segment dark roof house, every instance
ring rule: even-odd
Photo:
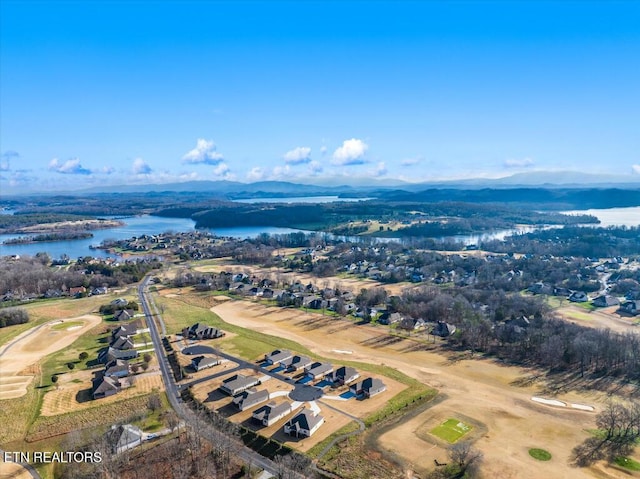
[[[355,380],[361,376],[356,369],[351,367],[346,366],[342,366],[332,373],[328,374],[327,377],[330,380],[336,385],[344,385],[349,383]]]
[[[220,388],[224,392],[230,395],[234,396],[239,393],[256,385],[259,384],[259,380],[254,377],[248,377],[240,374],[236,374],[224,380]]]
[[[380,379],[374,378],[369,377],[352,385],[350,388],[353,393],[357,395],[362,395],[368,398],[372,397],[386,390],[386,386],[384,384]]]
[[[324,422],[324,418],[320,415],[309,409],[305,408],[284,425],[284,432],[297,438],[302,437],[310,437]]]
[[[234,396],[233,401],[232,401],[235,407],[242,411],[268,400],[269,398],[269,394],[268,390],[261,390],[259,391],[253,388],[250,388]]]
[[[276,402],[270,402],[252,412],[252,418],[256,421],[267,427],[275,423],[280,419],[291,413],[291,404],[287,402],[277,404]]]

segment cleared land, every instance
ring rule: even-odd
[[[434,458],[446,462],[446,449],[420,439],[416,433],[420,426],[433,417],[448,418],[460,413],[488,426],[488,432],[475,442],[485,456],[484,473],[489,477],[529,479],[560,478],[622,477],[618,471],[601,465],[590,469],[578,469],[569,466],[571,449],[589,436],[586,430],[594,427],[594,414],[586,411],[557,409],[534,403],[530,398],[545,391],[548,385],[526,369],[506,366],[487,360],[466,359],[462,356],[456,360],[429,349],[428,345],[408,339],[391,336],[381,329],[370,326],[357,326],[348,321],[337,320],[295,310],[270,307],[248,301],[220,301],[211,309],[228,323],[298,342],[313,352],[339,361],[345,356],[335,350],[352,351],[349,359],[376,364],[383,363],[438,389],[445,398],[429,409],[383,434],[379,439],[378,444],[418,470],[431,470]],[[563,393],[560,398],[564,402],[594,405],[598,411],[607,401],[606,394],[595,391]],[[557,460],[541,463],[530,457],[528,451],[534,444],[543,445]],[[531,467],[533,460],[538,464],[535,468]]]
[[[94,375],[89,371],[81,371],[77,373],[61,375],[56,387],[48,391],[44,396],[41,409],[40,416],[53,416],[86,409],[94,408],[137,396],[150,393],[155,390],[163,390],[162,378],[158,371],[126,377],[120,382],[131,383],[129,387],[122,389],[118,394],[94,401],[91,395],[91,379]]]
[[[29,479],[32,477],[29,473],[25,468],[18,464],[12,463],[6,463],[0,460],[0,479]]]
[[[56,321],[35,327],[21,334],[3,347],[0,351],[0,400],[17,398],[26,394],[28,386],[34,376],[30,374],[20,374],[26,369],[35,364],[48,355],[67,347],[83,334],[101,322],[101,317],[94,315],[85,315],[78,317]],[[60,325],[68,321],[72,326],[67,329],[60,329]]]

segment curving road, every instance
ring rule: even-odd
[[[148,299],[147,289],[150,276],[146,276],[138,287],[138,294],[143,310],[155,350],[170,404],[180,418],[192,427],[194,431],[211,442],[215,442],[216,433],[211,425],[202,422],[190,408],[185,405],[181,399],[178,386],[176,384],[161,342],[161,338],[155,321],[154,316],[162,326],[163,334],[166,333],[162,319],[153,301]],[[277,477],[279,467],[271,460],[242,445],[235,453],[246,463],[262,468],[268,475],[260,477]],[[299,479],[306,479],[303,475],[290,471],[292,475]],[[253,363],[246,362],[246,366],[256,367]],[[237,358],[228,357],[233,361],[238,362]],[[150,305],[153,304],[153,313]],[[225,353],[220,356],[226,357]]]

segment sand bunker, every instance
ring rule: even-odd
[[[553,399],[548,399],[534,396],[530,398],[532,401],[546,405],[558,407],[568,407],[574,409],[585,411],[593,411],[596,409],[592,406],[575,403],[567,403],[559,400]]]
[[[30,329],[21,334],[0,349],[0,400],[20,397],[26,394],[28,386],[33,378],[33,375],[21,375],[20,372],[37,363],[46,356],[69,346],[81,335],[101,322],[101,318],[94,315],[85,315],[79,317],[62,320],[55,320]],[[78,323],[83,322],[81,326],[76,326],[63,330],[52,329],[52,326],[67,321]]]

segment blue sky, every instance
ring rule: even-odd
[[[323,181],[331,177],[343,182],[357,177],[414,181],[477,177],[499,177],[527,171],[560,170],[640,176],[640,2],[513,2],[210,2],[204,1],[72,2],[3,0],[0,4],[0,185],[3,191],[46,190],[129,183],[157,183],[200,179]]]

